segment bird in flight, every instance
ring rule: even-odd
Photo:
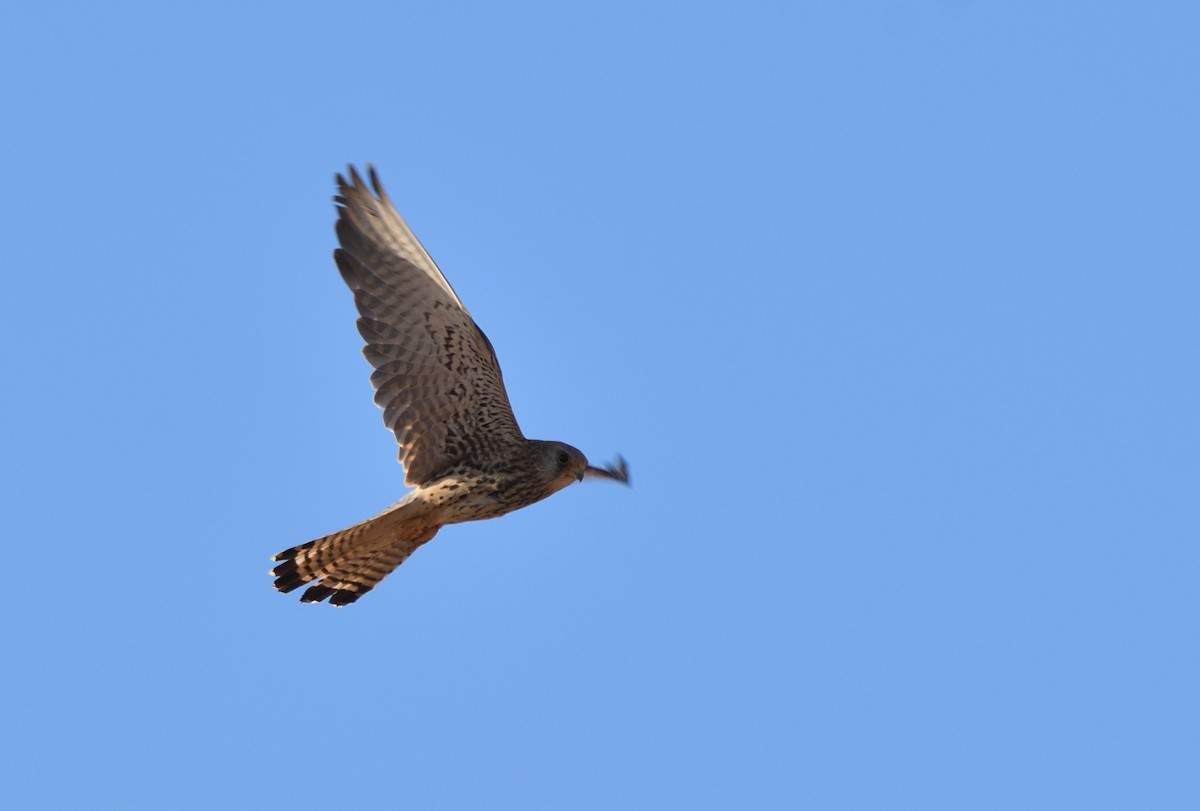
[[[359,331],[366,343],[363,353],[374,369],[371,380],[385,425],[395,434],[407,484],[415,489],[372,519],[275,554],[274,587],[285,594],[307,584],[300,601],[349,605],[369,591],[447,524],[497,517],[540,500],[587,476],[629,482],[625,459],[603,467],[590,466],[582,451],[561,442],[525,439],[515,419],[492,345],[387,196],[373,167],[368,165],[370,189],[352,165],[348,179],[337,174],[337,248],[333,255],[343,279],[355,295]]]

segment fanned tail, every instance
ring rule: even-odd
[[[379,515],[353,526],[280,552],[272,558],[280,563],[270,572],[276,579],[273,586],[286,594],[306,584],[310,584],[301,597],[301,602],[319,602],[328,598],[331,605],[339,606],[351,604],[369,591],[403,562],[421,545],[433,538],[439,527],[415,526],[409,521],[401,503]]]

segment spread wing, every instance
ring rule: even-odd
[[[341,247],[333,253],[342,277],[353,292],[359,314],[358,328],[366,343],[363,353],[375,370],[371,378],[386,426],[395,434],[408,485],[421,485],[437,479],[449,467],[462,460],[487,459],[489,448],[511,445],[523,440],[504,387],[500,367],[490,342],[474,322],[456,293],[392,204],[381,185],[373,167],[368,167],[372,193],[353,166],[349,168],[350,182],[338,174],[338,220],[335,227]]]

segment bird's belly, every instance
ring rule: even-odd
[[[498,517],[525,506],[539,499],[540,495],[527,494],[523,488],[513,487],[511,482],[487,477],[472,479],[448,477],[427,488],[421,497],[437,514],[439,521],[446,523],[456,523]]]

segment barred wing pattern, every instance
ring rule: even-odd
[[[363,353],[375,370],[371,378],[386,426],[395,434],[408,485],[432,483],[459,461],[492,456],[494,451],[521,443],[524,439],[510,405],[495,352],[450,285],[387,197],[372,166],[368,170],[373,194],[352,166],[349,182],[339,174],[337,234],[341,245],[333,254],[344,281],[352,289],[359,314],[358,328],[366,343]]]
[[[338,174],[338,249],[333,253],[342,276],[353,292],[359,314],[358,327],[366,342],[364,354],[375,370],[371,378],[386,426],[395,433],[411,492],[382,513],[350,527],[275,554],[274,586],[284,593],[305,587],[300,601],[346,605],[362,597],[446,524],[493,518],[527,506],[591,475],[629,483],[625,460],[599,468],[591,466],[582,452],[564,443],[525,439],[515,420],[492,346],[385,194],[373,168],[369,169],[370,187],[352,166],[347,180]]]

